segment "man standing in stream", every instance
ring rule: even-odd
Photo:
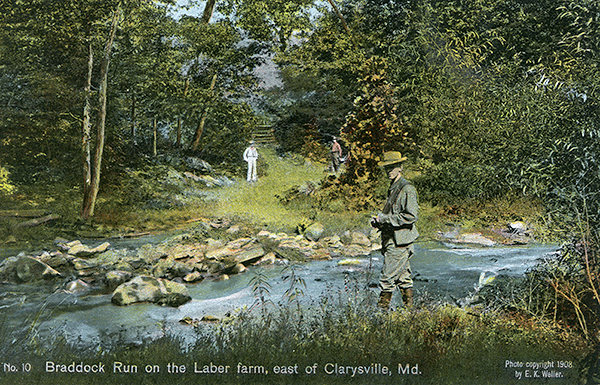
[[[402,177],[403,163],[407,158],[402,156],[400,152],[392,151],[384,153],[383,159],[379,164],[384,169],[390,180],[391,184],[383,211],[371,220],[372,226],[380,230],[382,242],[382,252],[384,259],[379,285],[381,290],[378,306],[383,309],[389,308],[394,290],[399,287],[405,307],[411,307],[413,303],[413,282],[411,276],[410,259],[414,253],[413,243],[419,235],[415,223],[418,217],[418,205],[416,189],[409,181]]]
[[[255,142],[251,141],[249,147],[244,151],[243,158],[248,164],[247,182],[256,182],[258,178],[257,177],[257,166],[258,152],[255,146]]]

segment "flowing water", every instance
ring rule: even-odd
[[[162,307],[151,304],[136,304],[125,307],[111,305],[109,293],[93,292],[81,295],[69,294],[46,285],[0,285],[0,304],[3,312],[7,312],[11,327],[27,324],[43,305],[45,311],[39,321],[39,330],[42,336],[63,334],[69,342],[95,346],[108,335],[120,334],[121,338],[133,343],[159,335],[166,329],[176,333],[191,329],[178,323],[185,317],[200,319],[207,315],[221,317],[244,306],[251,306],[255,298],[249,283],[259,270],[267,278],[270,289],[269,299],[275,303],[283,301],[283,295],[289,287],[289,282],[285,282],[282,273],[284,264],[252,268],[249,272],[221,281],[208,280],[188,286],[193,301],[177,308]],[[416,295],[428,293],[445,300],[464,298],[474,291],[482,273],[487,277],[502,275],[518,277],[523,275],[527,269],[535,265],[537,260],[550,255],[558,249],[555,245],[539,245],[518,247],[462,248],[433,242],[415,245],[415,255],[411,261],[415,282]],[[350,284],[377,292],[375,285],[382,262],[381,254],[374,252],[370,258],[361,258],[348,265],[339,265],[340,259],[315,261],[294,266],[294,273],[304,281],[302,300],[307,307],[320,297],[330,295]],[[132,242],[128,247],[138,245]]]

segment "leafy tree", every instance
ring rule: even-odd
[[[409,148],[407,138],[409,133],[403,130],[402,123],[397,114],[397,103],[395,97],[395,88],[387,79],[386,69],[387,63],[383,60],[376,58],[370,58],[363,66],[363,77],[360,81],[362,94],[354,102],[354,109],[347,117],[346,123],[342,128],[342,140],[349,145],[349,159],[346,170],[343,175],[343,182],[351,184],[365,182],[373,183],[378,180],[379,169],[378,162],[382,159],[384,151],[401,150],[405,152]]]
[[[1,109],[3,130],[6,134],[7,149],[17,150],[16,154],[6,151],[7,161],[16,166],[14,176],[19,180],[36,180],[41,175],[57,177],[79,174],[73,171],[72,152],[81,150],[76,145],[81,142],[81,132],[78,120],[81,115],[82,96],[81,89],[86,77],[88,45],[98,43],[93,33],[104,29],[100,22],[109,17],[113,3],[95,1],[59,3],[32,1],[2,2],[0,33],[3,56],[2,74],[9,81],[1,93],[9,99],[7,107]]]
[[[188,17],[181,21],[181,34],[189,61],[185,71],[189,83],[189,87],[182,110],[191,132],[190,147],[191,151],[208,157],[223,160],[223,152],[215,148],[215,144],[231,149],[224,157],[239,164],[239,156],[251,135],[251,130],[258,122],[249,104],[257,91],[258,81],[254,69],[263,62],[261,55],[265,46],[256,42],[244,42],[241,33],[227,20],[220,20],[214,23],[207,24],[194,17]]]
[[[309,11],[313,6],[313,0],[253,0],[249,1],[233,0],[227,0],[219,5],[219,11],[230,18],[236,26],[246,31],[251,39],[271,43],[277,46],[280,51],[285,52],[292,40],[298,33],[307,32],[311,29],[310,15]]]

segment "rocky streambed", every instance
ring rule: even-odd
[[[339,235],[324,236],[324,228],[317,223],[302,229],[302,234],[290,234],[252,229],[222,220],[195,221],[194,227],[175,234],[149,234],[143,236],[91,241],[58,239],[43,252],[17,254],[0,262],[0,308],[10,331],[29,330],[33,325],[40,338],[64,338],[70,344],[85,347],[124,342],[136,344],[147,338],[153,339],[165,332],[192,339],[194,330],[188,326],[225,320],[257,302],[253,281],[260,275],[269,291],[265,300],[285,304],[290,285],[290,271],[303,282],[298,299],[308,310],[325,298],[329,300],[346,295],[356,295],[356,290],[373,290],[373,296],[377,294],[376,282],[382,263],[377,232],[347,231]],[[540,259],[551,257],[556,250],[554,245],[494,243],[480,234],[439,234],[439,240],[417,243],[412,263],[417,298],[434,298],[452,303],[470,303],[478,288],[498,276],[519,277]]]
[[[188,287],[205,280],[227,280],[230,276],[243,273],[251,266],[270,264],[282,264],[292,261],[324,260],[339,257],[353,257],[369,255],[379,244],[376,231],[368,234],[357,231],[327,237],[323,237],[324,228],[317,223],[307,227],[302,234],[273,233],[265,230],[254,233],[237,225],[221,221],[200,221],[189,231],[170,237],[159,243],[148,243],[137,247],[119,246],[119,241],[93,242],[59,239],[55,240],[54,247],[39,253],[23,253],[6,259],[0,263],[0,281],[6,283],[34,283],[43,281],[53,283],[55,290],[62,290],[68,293],[81,294],[92,291],[110,293],[112,303],[121,306],[142,302],[148,302],[177,308],[191,300]]]

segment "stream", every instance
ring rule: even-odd
[[[268,280],[270,287],[270,300],[276,303],[283,301],[283,296],[289,285],[282,276],[284,265],[275,265],[255,267],[243,274],[231,276],[228,280],[216,281],[208,280],[188,286],[192,301],[177,308],[161,307],[157,305],[144,303],[121,307],[111,305],[110,294],[96,291],[78,295],[70,294],[46,284],[0,285],[0,308],[7,318],[9,327],[18,328],[30,324],[32,318],[39,314],[38,329],[41,337],[62,334],[68,342],[76,345],[93,346],[100,344],[106,336],[118,334],[130,343],[140,343],[145,339],[159,337],[164,330],[190,336],[192,328],[178,322],[185,317],[199,320],[206,316],[222,317],[244,306],[251,306],[255,299],[249,283],[258,269]],[[557,245],[542,245],[477,248],[457,247],[453,245],[431,242],[417,244],[411,264],[415,280],[416,297],[425,293],[453,302],[449,298],[463,298],[473,292],[481,274],[485,273],[486,277],[504,275],[516,277],[521,276],[541,258],[546,257],[557,250]],[[293,266],[295,273],[305,281],[301,300],[307,307],[323,295],[332,295],[352,283],[367,290],[379,291],[376,287],[367,289],[367,282],[373,286],[377,281],[382,262],[381,253],[373,252],[370,258],[362,258],[349,265],[339,265],[340,259],[314,261]],[[392,305],[397,307],[400,295],[395,295]],[[136,246],[128,243],[125,247]]]

